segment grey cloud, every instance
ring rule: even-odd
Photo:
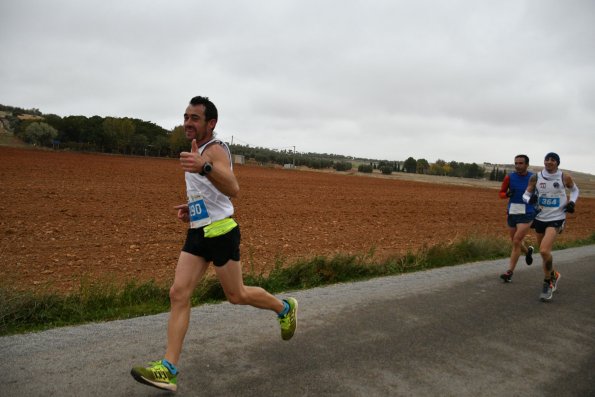
[[[209,95],[220,108],[219,134],[253,145],[279,147],[298,146],[298,150],[328,152],[401,160],[409,156],[473,162],[506,162],[525,147],[535,159],[555,146],[565,152],[566,164],[579,170],[595,172],[584,148],[593,148],[595,120],[595,61],[591,43],[595,42],[595,3],[589,0],[541,0],[485,2],[462,0],[445,2],[437,0],[405,1],[227,1],[72,1],[21,0],[0,4],[0,44],[8,61],[0,64],[0,103],[35,108],[63,115],[73,114],[130,116],[150,120],[169,129],[181,123],[181,114],[191,95]],[[564,135],[573,145],[559,139]]]

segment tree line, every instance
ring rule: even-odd
[[[166,157],[177,157],[181,151],[189,149],[183,126],[178,126],[169,131],[151,122],[133,118],[72,116],[63,117],[53,114],[43,114],[37,109],[25,109],[0,105],[0,111],[4,112],[4,125],[18,137],[30,144],[70,150]],[[335,154],[299,153],[289,150],[276,150],[245,145],[230,144],[231,152],[263,164],[271,164],[303,166],[315,169],[334,169],[338,171],[349,171],[355,167],[358,172],[369,173],[379,170],[384,174],[399,172],[480,179],[486,176],[485,168],[475,163],[471,164],[453,161],[447,162],[440,159],[433,163],[423,159],[408,158],[404,161],[396,161],[361,159]],[[489,180],[502,180],[507,172],[494,169],[489,175]]]

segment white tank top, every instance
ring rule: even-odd
[[[222,193],[210,182],[206,176],[202,176],[196,173],[185,172],[186,187],[188,198],[198,195],[203,197],[211,221],[214,222],[225,218],[230,217],[234,214],[234,208],[229,197]],[[209,144],[220,144],[225,148],[228,154],[230,162],[230,167],[233,171],[233,164],[230,150],[226,144],[216,139],[213,139],[199,148],[200,155]]]
[[[536,187],[538,194],[538,204],[541,209],[535,219],[546,222],[566,219],[566,213],[564,209],[567,203],[567,196],[563,180],[563,173],[559,170],[553,174],[548,173],[545,169],[538,174]]]

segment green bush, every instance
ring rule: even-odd
[[[362,164],[358,166],[358,172],[365,173],[371,173],[373,172],[373,168],[372,165]]]
[[[382,174],[387,175],[388,175],[392,174],[393,168],[392,166],[387,165],[382,167],[381,166],[381,170]]]
[[[342,161],[334,164],[334,166],[335,170],[340,171],[348,171],[352,169],[352,163],[348,162],[344,162]]]

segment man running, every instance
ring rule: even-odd
[[[538,213],[533,223],[537,236],[544,274],[545,275],[540,300],[546,302],[552,300],[553,292],[557,289],[561,274],[555,270],[553,263],[552,248],[557,235],[563,231],[565,225],[566,213],[575,213],[575,204],[579,195],[579,191],[570,174],[559,171],[560,159],[558,154],[551,152],[545,155],[544,163],[545,169],[531,177],[523,198],[525,203],[538,203]],[[566,189],[570,189],[570,198],[567,197]]]
[[[150,363],[145,367],[134,367],[131,371],[132,376],[138,381],[158,388],[173,391],[177,390],[178,365],[184,340],[189,324],[192,294],[211,262],[229,303],[233,304],[250,305],[258,308],[271,310],[277,313],[283,341],[291,339],[297,327],[297,299],[291,298],[282,301],[260,287],[244,286],[240,261],[240,228],[232,216],[235,211],[229,197],[235,197],[239,191],[239,185],[233,172],[232,157],[226,144],[214,138],[214,130],[219,117],[216,107],[208,98],[198,96],[191,99],[184,115],[184,126],[186,137],[191,143],[192,151],[180,153],[180,162],[185,174],[188,203],[177,206],[179,220],[189,223],[189,230],[178,260],[173,283],[170,290],[171,311],[168,323],[167,347],[163,358]]]
[[[529,159],[527,155],[521,154],[514,158],[515,171],[506,175],[502,183],[499,195],[502,199],[509,198],[507,210],[507,223],[509,227],[509,232],[512,243],[512,250],[509,261],[508,270],[499,277],[506,283],[511,282],[514,271],[521,253],[525,253],[525,260],[527,265],[531,265],[533,261],[532,255],[534,250],[532,246],[527,247],[523,241],[528,232],[535,216],[535,209],[533,205],[527,204],[523,201],[523,195],[533,174],[528,171]]]

